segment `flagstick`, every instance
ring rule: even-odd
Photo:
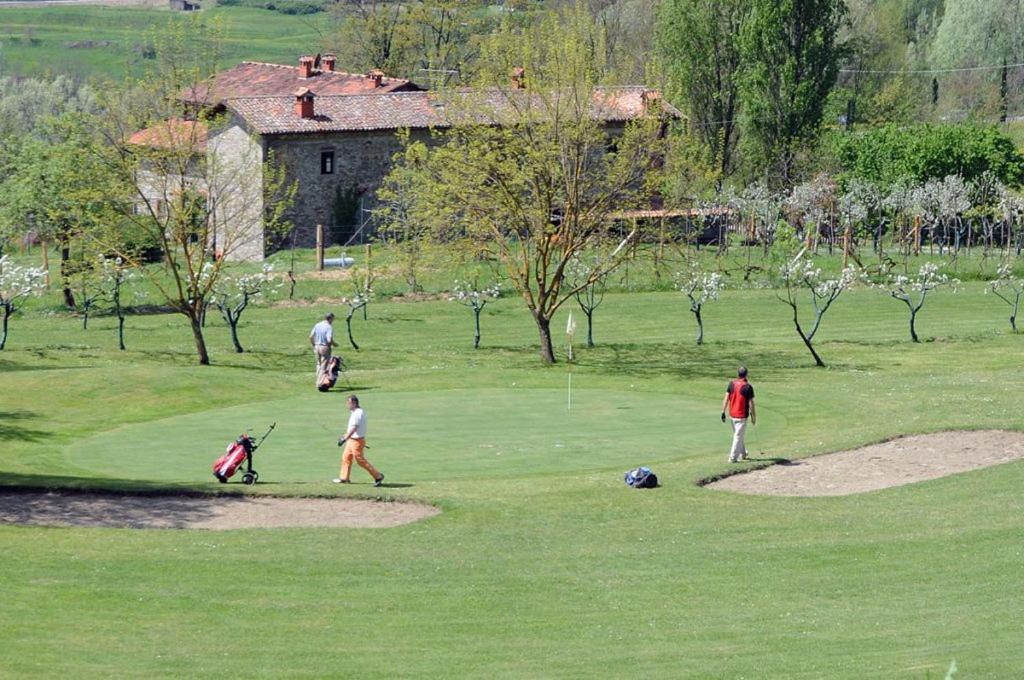
[[[568,375],[568,411],[572,412],[571,411],[572,405],[572,376],[571,371]]]

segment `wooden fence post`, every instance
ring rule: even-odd
[[[316,271],[321,272],[324,270],[324,230],[322,224],[316,224]]]

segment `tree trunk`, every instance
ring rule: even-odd
[[[695,316],[698,328],[698,331],[696,339],[696,345],[702,345],[703,341],[703,326],[702,319],[701,310],[698,306],[697,308],[691,310]]]
[[[914,343],[919,343],[920,341],[916,333],[915,324],[917,311],[912,309],[911,310],[909,323],[911,338]]]
[[[534,312],[534,316],[538,329],[540,341],[540,352],[542,360],[548,364],[552,364],[556,363],[550,330],[550,319],[543,317],[539,312]]]
[[[119,350],[123,351],[126,350],[124,339],[124,335],[125,317],[119,308],[117,312],[118,322],[118,332]]]
[[[796,305],[792,303],[789,303],[793,310],[793,321],[797,332],[803,342],[812,355],[817,367],[825,367],[825,364],[813,346],[812,342],[803,331],[798,319],[798,311]]]
[[[236,316],[235,318],[229,318],[228,321],[230,329],[232,342],[237,353],[244,353],[244,350],[238,339],[237,332],[237,327],[239,320]]]
[[[91,304],[87,301],[83,301],[83,331],[87,330],[88,323]]]
[[[352,327],[351,323],[354,310],[347,315],[346,320],[347,332],[350,343],[354,350],[358,351],[359,347],[356,343],[353,337],[352,332]]]
[[[587,321],[587,347],[592,349],[595,345],[593,338],[592,329],[593,326],[592,319],[594,309],[592,308],[588,310],[585,307],[583,311],[584,311]]]
[[[474,349],[478,349],[480,344],[481,337],[480,324],[480,315],[483,308],[473,308],[475,320],[475,328],[474,345]]]
[[[3,308],[2,331],[0,331],[0,352],[4,349],[7,340],[8,334],[9,318],[12,311],[10,304],[4,304]]]
[[[197,353],[200,365],[210,365],[210,360],[203,333],[203,329],[201,323],[201,319],[194,314],[187,314],[192,330]]]
[[[70,260],[70,242],[66,237],[62,237],[60,241],[61,246],[60,257],[60,273],[62,290],[65,304],[70,310],[74,310],[76,307],[74,295],[69,284],[69,279],[68,264]]]

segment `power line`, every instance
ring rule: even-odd
[[[852,74],[886,74],[891,75],[914,74],[938,74],[993,70],[997,70],[1024,67],[1024,63],[988,65],[970,67],[935,69],[839,69],[839,73]]]

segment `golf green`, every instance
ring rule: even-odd
[[[548,473],[560,470],[585,470],[679,459],[723,445],[724,432],[716,425],[714,407],[683,396],[659,393],[575,389],[570,412],[565,390],[512,388],[370,393],[362,398],[369,418],[368,456],[394,483]],[[79,441],[65,449],[66,461],[75,468],[120,478],[188,482],[210,479],[210,466],[231,438],[244,430],[259,435],[274,421],[278,428],[257,453],[255,463],[263,482],[309,483],[333,476],[339,452],[336,443],[347,419],[343,392],[313,393],[304,396],[219,409],[116,428]]]

